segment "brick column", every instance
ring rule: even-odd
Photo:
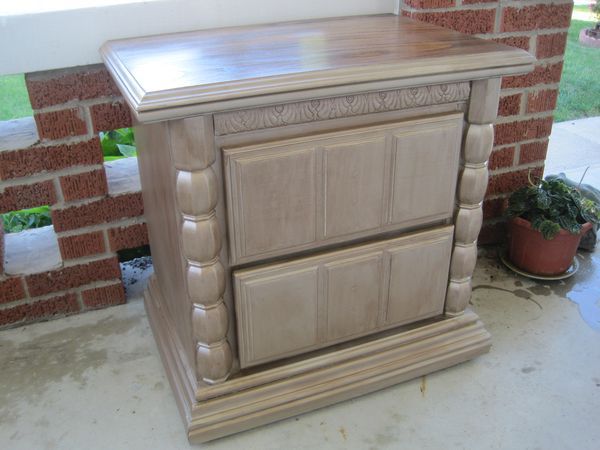
[[[494,126],[495,132],[494,147],[489,161],[490,178],[484,204],[484,225],[479,238],[480,244],[500,242],[504,235],[504,223],[501,218],[503,200],[515,190],[527,184],[529,171],[535,177],[542,176],[550,132],[552,127],[552,116],[556,103],[572,9],[572,1],[558,1],[464,0],[400,0],[400,10],[402,15],[527,50],[538,58],[534,71],[523,76],[505,77],[502,81],[502,88],[497,120]]]
[[[0,237],[0,328],[122,303],[126,300],[116,251],[148,244],[141,194],[138,190],[113,190],[104,163],[98,132],[131,126],[129,111],[108,73],[102,65],[95,65],[30,74],[26,74],[26,82],[34,114],[33,118],[20,119],[0,128],[2,143],[0,150],[0,214],[17,210],[45,205],[50,205],[54,233],[46,234],[54,239],[61,263],[50,268],[11,274],[9,264],[3,267],[3,250],[19,251],[18,242],[13,238],[10,249],[3,249],[2,230]],[[127,166],[137,169],[135,164]]]

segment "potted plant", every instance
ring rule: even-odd
[[[598,205],[591,200],[583,198],[577,189],[569,186],[559,179],[540,180],[536,185],[529,179],[530,186],[519,189],[510,196],[505,214],[509,219],[508,259],[516,266],[525,271],[535,275],[550,276],[560,275],[570,268],[581,238],[594,224],[600,222],[600,211]]]

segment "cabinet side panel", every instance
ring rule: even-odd
[[[165,302],[161,307],[169,314],[175,326],[173,332],[179,339],[185,351],[185,357],[191,365],[194,360],[190,314],[191,308],[185,291],[184,268],[180,250],[179,237],[180,222],[176,209],[175,172],[170,156],[168,128],[166,123],[135,125],[136,140],[140,151],[138,157],[144,204],[155,273]]]

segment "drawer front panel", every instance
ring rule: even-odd
[[[453,210],[463,121],[462,113],[414,120],[243,147],[224,149],[225,172],[231,259],[233,264],[244,263],[362,237],[450,218]]]
[[[234,289],[241,367],[248,367],[313,350],[396,326],[442,314],[447,284],[452,242],[453,226],[445,226],[404,236],[278,264],[273,264],[234,272]]]

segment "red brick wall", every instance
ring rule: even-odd
[[[512,192],[527,183],[527,176],[530,170],[533,176],[541,176],[552,126],[552,116],[556,103],[572,6],[572,1],[448,0],[401,0],[400,8],[403,15],[527,50],[538,58],[534,71],[529,74],[504,78],[495,131],[494,149],[489,162],[490,178],[484,206],[484,225],[479,239],[479,243],[495,243],[501,241],[504,235],[503,222],[501,218],[503,200]]]
[[[3,261],[4,241],[0,232],[0,328],[125,302],[125,295],[116,251],[148,244],[140,192],[110,194],[98,132],[131,126],[131,117],[117,89],[104,67],[97,65],[25,75],[40,141],[25,148],[15,148],[0,152],[0,213],[44,205],[51,205],[51,214],[62,262],[61,267],[54,270],[22,276],[4,274]]]

